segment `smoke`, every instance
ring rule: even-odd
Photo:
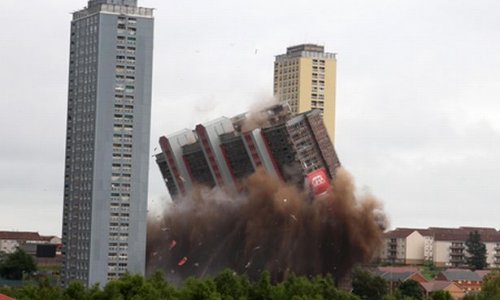
[[[251,106],[249,111],[247,114],[246,118],[243,122],[241,130],[244,132],[251,131],[257,128],[261,128],[265,127],[269,125],[269,117],[266,111],[266,109],[273,105],[278,104],[278,100],[274,97],[270,98],[266,98],[261,101],[255,103]]]
[[[148,271],[163,270],[171,282],[180,282],[188,276],[212,275],[227,267],[255,279],[263,270],[268,270],[274,280],[281,280],[291,272],[301,275],[332,274],[338,281],[348,274],[354,264],[368,262],[380,245],[386,221],[379,202],[369,195],[356,198],[353,180],[345,170],[339,168],[331,191],[326,195],[311,201],[306,193],[267,174],[261,168],[246,180],[244,192],[233,197],[219,189],[195,188],[189,196],[174,203],[161,218],[150,222],[148,230]]]

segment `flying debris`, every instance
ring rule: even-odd
[[[259,169],[241,183],[243,191],[235,195],[218,188],[195,187],[177,202],[171,202],[159,221],[153,214],[148,226],[148,274],[160,269],[166,273],[169,281],[179,283],[191,276],[212,276],[226,268],[245,274],[252,279],[258,278],[261,270],[269,270],[272,280],[280,281],[293,272],[298,275],[331,274],[339,282],[350,276],[353,265],[370,261],[383,240],[383,231],[380,225],[385,222],[381,204],[370,194],[364,195],[357,192],[351,176],[343,169],[338,169],[332,182],[322,171],[311,174],[309,182],[302,177],[299,182],[306,186],[310,183],[312,188],[302,190],[293,183],[289,183],[268,173],[263,169]],[[315,193],[319,195],[311,199],[310,195]],[[169,274],[173,268],[176,274]],[[176,247],[169,250],[172,245]]]
[[[183,266],[185,263],[186,265],[186,263],[188,259],[187,257],[184,257],[178,262],[178,266]]]
[[[167,231],[170,229],[167,227],[163,227],[162,226],[161,231]]]
[[[172,240],[170,244],[169,249],[172,250],[177,244],[176,240]]]

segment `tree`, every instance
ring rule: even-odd
[[[448,291],[444,291],[440,290],[442,291],[437,291],[432,294],[430,298],[430,300],[453,300],[453,298]]]
[[[229,269],[226,269],[215,277],[214,281],[216,285],[218,293],[226,297],[234,299],[243,299],[248,297],[248,292],[250,285],[249,281],[245,277],[237,275],[235,272]]]
[[[399,290],[402,296],[405,296],[413,298],[417,300],[421,300],[423,296],[422,293],[422,289],[417,281],[409,279],[405,281],[399,286]]]
[[[7,255],[0,263],[0,276],[8,279],[15,280],[19,280],[23,279],[23,274],[30,275],[38,269],[31,255],[27,254],[23,249],[17,248],[15,252]]]
[[[500,271],[494,271],[487,275],[486,275],[483,281],[481,292],[481,296],[485,299],[496,299],[496,300],[500,299]]]
[[[380,276],[376,276],[369,272],[360,268],[354,269],[352,283],[353,289],[353,293],[357,295],[362,299],[371,300],[378,300],[383,298],[388,292],[387,282],[382,278]]]
[[[470,269],[475,270],[481,270],[487,267],[486,258],[486,248],[485,244],[481,242],[481,237],[477,230],[473,232],[469,233],[469,236],[465,243],[466,245],[466,250],[468,254],[466,258],[466,262]]]
[[[429,280],[433,280],[441,270],[435,266],[434,262],[431,260],[425,260],[421,272],[424,277]]]
[[[192,277],[186,279],[183,287],[180,292],[180,297],[178,298],[182,300],[201,299],[205,299],[210,300],[221,299],[220,295],[217,291],[216,283],[212,279],[208,278],[203,280]]]
[[[69,285],[63,292],[63,298],[65,299],[82,300],[86,300],[87,298],[87,293],[85,287],[82,282],[78,281],[74,281],[69,284]]]

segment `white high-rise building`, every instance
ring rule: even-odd
[[[64,261],[62,273],[62,283],[66,285],[73,280],[79,280],[88,285],[99,283],[103,284],[126,273],[145,274],[145,264],[147,204],[152,73],[153,35],[154,27],[153,9],[138,7],[137,0],[90,0],[86,8],[73,13],[71,26],[66,147],[64,195],[63,230],[62,236]]]

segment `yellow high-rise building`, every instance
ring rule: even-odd
[[[274,67],[274,94],[280,103],[287,102],[293,112],[298,113],[304,112],[313,109],[318,109],[322,111],[323,119],[332,143],[334,143],[335,137],[335,110],[336,88],[336,57],[334,53],[324,53],[324,46],[312,44],[303,44],[295,46],[288,47],[286,53],[276,56]]]

